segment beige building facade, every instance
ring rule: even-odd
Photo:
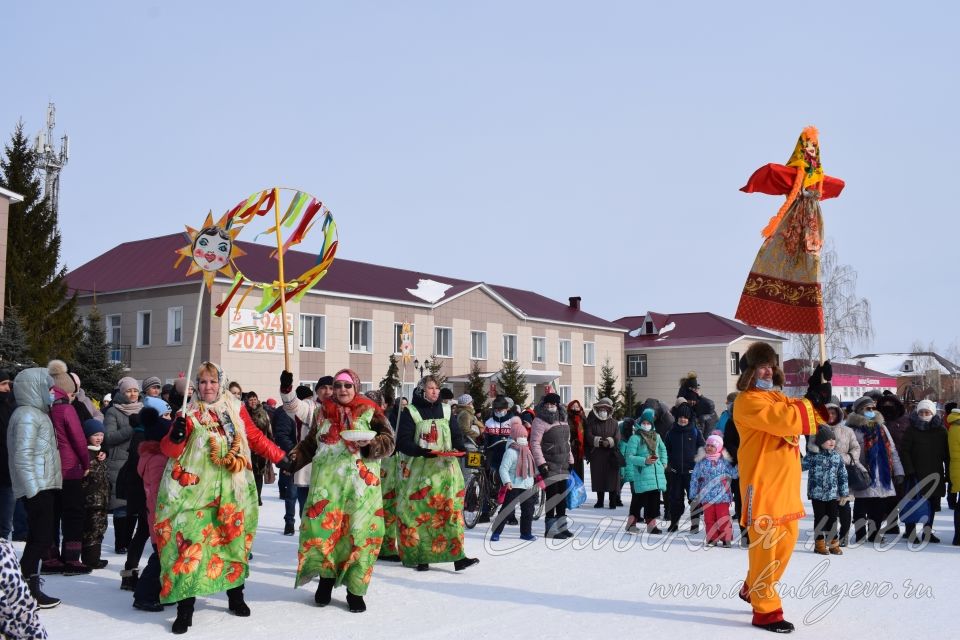
[[[0,323],[4,318],[6,282],[6,267],[9,220],[9,207],[11,204],[22,203],[24,198],[21,195],[0,187],[0,301],[4,301],[0,305]]]

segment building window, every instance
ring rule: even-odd
[[[350,319],[350,352],[372,353],[372,320]]]
[[[647,377],[647,358],[646,354],[631,354],[627,356],[628,372],[628,377]]]
[[[408,403],[412,397],[415,386],[415,383],[403,383],[401,389],[401,397],[407,398]]]
[[[306,314],[300,313],[300,331],[299,348],[307,350],[321,350],[325,349],[325,316],[321,315]]]
[[[558,393],[561,398],[561,402],[565,405],[572,401],[572,387],[568,385],[564,386],[558,386]]]
[[[583,405],[585,409],[592,407],[597,400],[596,395],[596,386],[584,386],[584,400]]]
[[[453,357],[452,336],[452,328],[444,327],[434,327],[434,344],[433,355],[439,357]]]
[[[517,335],[513,334],[503,334],[503,360],[513,361],[517,361]]]
[[[484,331],[471,331],[471,359],[483,360],[487,360],[487,333]]]
[[[178,345],[182,344],[183,307],[168,308],[167,329],[167,345]]]
[[[730,375],[739,375],[740,373],[739,364],[740,356],[739,352],[731,352],[730,357]]]
[[[402,335],[403,323],[394,323],[394,331],[393,352],[396,356],[402,353]],[[415,325],[410,323],[410,355],[416,354],[414,346],[415,342]]]
[[[532,354],[531,361],[534,363],[545,363],[546,341],[546,337],[532,337]]]
[[[151,338],[150,334],[151,330],[151,311],[138,311],[137,316],[137,347],[149,347],[151,343]]]
[[[572,342],[568,339],[561,339],[559,342],[559,364],[572,364]]]
[[[595,366],[595,342],[584,342],[583,347],[583,364],[587,366]]]
[[[372,382],[361,382],[360,389],[360,393],[365,393],[368,391],[374,390],[376,388]]]
[[[111,363],[122,362],[121,333],[121,325],[122,315],[117,314],[115,315],[109,315],[105,317],[106,335],[106,341],[109,347],[109,352],[108,356]]]

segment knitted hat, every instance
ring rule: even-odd
[[[541,404],[555,404],[559,406],[562,402],[561,398],[558,394],[554,393],[547,393],[541,400]]]
[[[536,416],[532,413],[528,411],[524,411],[519,416],[522,422],[527,423],[532,423]]]
[[[144,408],[151,408],[157,411],[158,415],[162,416],[165,414],[172,412],[170,405],[165,401],[158,397],[146,396],[143,400],[143,404]]]
[[[54,359],[49,362],[47,368],[49,375],[53,378],[55,386],[66,393],[76,393],[77,387],[74,381],[68,373],[68,368],[66,363],[61,360]]]
[[[510,437],[515,441],[519,438],[523,437],[524,438],[528,437],[527,429],[524,425],[520,418],[515,416],[508,421],[511,430]]]
[[[103,423],[99,420],[92,418],[83,421],[83,429],[84,435],[88,438],[97,433],[105,433]]]
[[[141,388],[144,393],[149,389],[155,386],[160,388],[162,385],[161,381],[158,377],[152,376],[145,379],[143,383]]]
[[[854,402],[853,407],[853,412],[862,414],[868,407],[876,408],[876,403],[872,397],[866,396],[862,396]]]
[[[131,388],[139,390],[139,386],[134,378],[130,377],[122,377],[118,382],[118,388],[122,396],[124,396],[124,400],[126,400],[126,392]]]
[[[722,435],[718,433],[712,433],[706,440],[706,445],[712,445],[716,447],[718,451],[722,450],[724,442]]]
[[[271,398],[269,398],[263,403],[272,408],[276,407],[277,403],[276,399]]]
[[[298,399],[303,400],[313,397],[313,391],[306,385],[299,385],[295,390],[295,394]]]
[[[332,386],[334,381],[332,376],[326,375],[328,376],[323,376],[319,378],[316,384],[316,387],[327,386]]]
[[[916,410],[918,413],[922,410],[927,410],[936,415],[937,411],[936,404],[932,401],[928,399],[925,399],[920,401],[917,405]]]
[[[836,440],[836,437],[833,430],[829,426],[823,425],[819,425],[815,438],[815,443],[818,447],[822,447],[827,441]]]
[[[457,404],[461,406],[465,406],[473,403],[473,399],[471,395],[467,394],[463,394],[457,398]]]
[[[756,342],[749,347],[738,363],[741,373],[737,383],[737,390],[744,391],[750,389],[753,383],[757,367],[761,365],[773,365],[773,382],[775,386],[784,386],[784,375],[778,364],[778,355],[772,346],[764,342]]]
[[[677,420],[681,418],[686,418],[691,421],[694,417],[694,413],[693,410],[688,404],[682,404],[674,408],[674,415]]]
[[[110,403],[112,400],[112,394],[108,393],[103,396],[103,402],[106,403]]]
[[[446,387],[440,388],[439,400],[454,400],[454,394],[452,390]]]
[[[0,382],[12,381],[14,377],[14,373],[8,369],[4,368],[0,370]]]
[[[641,413],[640,417],[640,421],[646,421],[654,425],[655,419],[655,411],[651,408],[645,408]]]

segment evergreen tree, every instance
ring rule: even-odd
[[[33,365],[28,355],[29,349],[28,339],[21,322],[19,313],[15,307],[6,307],[4,320],[0,329],[0,361],[5,365]]]
[[[23,131],[23,121],[17,124],[9,145],[5,146],[5,157],[0,158],[0,186],[24,196],[24,202],[10,204],[8,226],[6,304],[19,308],[30,346],[30,355],[38,362],[46,362],[53,357],[70,358],[82,335],[82,328],[76,314],[76,294],[68,295],[65,267],[59,267],[61,240],[56,213],[49,207],[47,197],[41,193],[41,185],[37,175],[38,159]]]
[[[389,356],[389,366],[385,375],[381,380],[379,384],[379,388],[387,404],[391,405],[395,400],[397,392],[401,385],[401,380],[399,375],[398,358],[394,353]]]
[[[446,380],[446,376],[441,373],[443,366],[443,360],[434,355],[426,362],[426,367],[429,372],[437,381],[439,387],[442,387]]]
[[[527,381],[517,362],[512,360],[504,360],[500,373],[499,387],[502,393],[506,396],[513,399],[517,406],[521,408],[526,406],[528,397],[527,388]]]
[[[617,418],[630,417],[634,415],[636,408],[638,404],[637,400],[637,396],[632,384],[629,380],[622,392],[622,413],[618,414],[615,414]]]
[[[102,317],[95,306],[87,316],[87,325],[82,338],[76,348],[73,370],[80,377],[81,385],[87,394],[100,398],[113,390],[119,380],[124,374],[123,365],[109,362],[109,347],[106,341],[106,336],[102,321]]]
[[[598,398],[609,398],[614,404],[614,415],[622,415],[622,406],[621,395],[617,390],[617,378],[614,374],[614,369],[608,357],[601,369],[601,379],[598,391]]]
[[[466,391],[473,399],[473,403],[477,416],[481,415],[484,411],[487,399],[487,384],[481,373],[480,365],[478,360],[473,360],[471,364],[471,371],[468,380]]]

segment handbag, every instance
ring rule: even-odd
[[[263,480],[264,484],[273,484],[276,480],[276,474],[273,465],[268,462],[264,469]]]
[[[851,491],[863,491],[870,487],[871,483],[868,472],[856,464],[845,465],[848,477],[848,486]]]
[[[932,511],[930,503],[927,499],[924,491],[920,490],[916,482],[912,482],[909,487],[905,487],[906,496],[900,508],[900,519],[904,524],[919,525],[923,526],[932,522]]]
[[[508,492],[506,485],[500,486],[496,500],[497,504],[502,504],[504,503],[506,496]]]
[[[614,454],[614,458],[618,467],[626,467],[626,462],[625,458],[619,448],[615,446],[612,450]]]
[[[575,471],[570,471],[567,480],[567,486],[566,505],[568,509],[575,509],[586,503],[586,491],[582,480]]]

